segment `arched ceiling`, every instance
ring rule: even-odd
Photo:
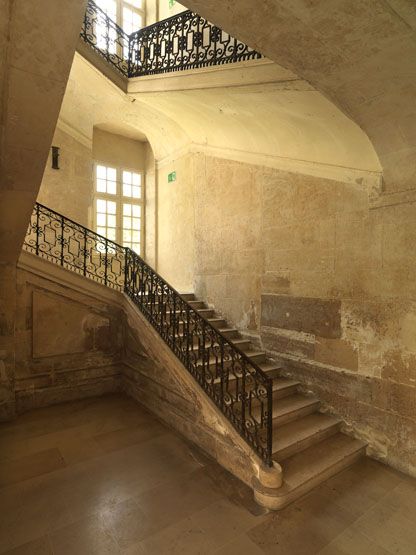
[[[365,131],[372,142],[382,164],[387,191],[392,192],[416,187],[416,4],[414,0],[290,0],[264,0],[257,2],[250,0],[186,0],[187,6],[284,67],[292,70],[333,102]]]
[[[75,58],[61,113],[61,119],[86,137],[92,138],[92,128],[96,126],[140,140],[147,137],[158,160],[171,156],[192,144],[201,145],[229,152],[231,157],[236,152],[268,157],[297,160],[376,172],[381,169],[372,145],[362,130],[321,94],[316,91],[308,84],[285,71],[277,71],[275,81],[257,85],[229,86],[225,83],[204,89],[189,86],[189,78],[185,89],[175,73],[178,84],[173,90],[125,94],[109,81],[78,53]]]

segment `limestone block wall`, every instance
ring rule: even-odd
[[[241,330],[258,342],[274,357],[283,359],[289,373],[299,378],[354,429],[356,434],[368,441],[374,455],[411,474],[416,475],[416,314],[414,273],[416,260],[413,254],[416,230],[416,209],[413,197],[370,196],[361,179],[337,180],[214,158],[203,154],[193,154],[194,239],[186,254],[194,268],[194,288],[197,295],[213,305]],[[183,245],[177,249],[175,238],[190,232],[189,221],[182,227],[180,213],[177,208],[170,214],[166,210],[159,224],[165,236],[172,236],[169,246],[170,279],[179,286],[184,270],[181,264]],[[181,188],[179,183],[176,192],[176,206],[180,207],[181,193],[188,210],[190,186]],[[160,267],[164,276],[164,246],[160,243]],[[163,188],[159,191],[163,207]]]
[[[78,280],[89,281],[26,253],[22,253],[16,278],[17,295],[15,341],[15,374],[13,378],[17,413],[37,407],[119,390],[123,351],[124,323],[118,294],[94,283],[90,295],[88,289],[78,290],[77,285]]]

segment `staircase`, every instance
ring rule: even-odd
[[[268,358],[265,352],[257,349],[224,319],[193,294],[182,295],[197,312],[204,315],[208,320],[213,325],[235,345],[244,351],[273,381],[273,444],[272,459],[282,466],[284,482],[275,501],[275,508],[281,508],[296,499],[332,476],[349,466],[365,453],[366,444],[341,432],[342,421],[334,416],[320,412],[321,406],[320,401],[309,393],[303,391],[301,383],[285,376],[284,366]],[[266,496],[276,497],[276,491],[265,488],[257,481],[255,489],[259,502]]]
[[[256,348],[222,317],[192,294],[180,294],[173,288],[131,249],[120,246],[56,212],[37,203],[34,208],[24,245],[24,249],[63,267],[126,294],[158,333],[210,399],[248,445],[257,459],[258,475],[254,476],[252,483],[256,500],[270,509],[280,509],[357,460],[365,451],[365,444],[341,432],[342,422],[333,416],[320,412],[320,401],[303,389],[300,383],[285,375],[284,367],[267,357],[266,353]]]

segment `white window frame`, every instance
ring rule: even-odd
[[[123,204],[129,204],[141,206],[140,231],[140,251],[138,254],[144,259],[145,254],[145,176],[144,172],[134,168],[115,165],[110,163],[96,160],[94,163],[94,188],[92,214],[92,223],[93,229],[97,232],[97,221],[97,199],[108,200],[112,201],[116,203],[116,239],[113,241],[124,247],[123,234]],[[116,194],[111,194],[97,191],[97,166],[104,166],[108,168],[114,168],[116,171]],[[141,195],[140,199],[129,197],[124,197],[123,192],[123,171],[133,172],[141,175]]]

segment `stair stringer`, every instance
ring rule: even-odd
[[[281,484],[281,468],[277,463],[270,469],[266,468],[261,460],[241,437],[232,425],[200,387],[188,371],[130,299],[125,297],[124,301],[127,323],[126,353],[122,383],[122,389],[130,396],[145,406],[169,426],[194,443],[234,475],[253,488],[253,479],[257,479],[265,486],[269,484]]]

